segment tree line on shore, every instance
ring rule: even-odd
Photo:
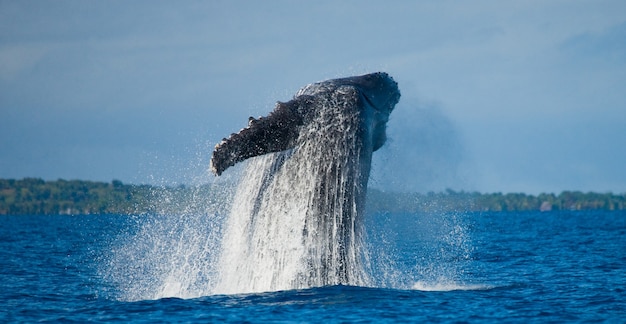
[[[125,184],[115,179],[111,183],[77,180],[66,180],[46,181],[36,178],[17,179],[0,179],[0,215],[115,214],[173,213],[183,209],[196,208],[221,202],[228,202],[233,190],[222,190],[219,185],[179,186],[175,187]],[[564,191],[558,195],[552,193],[533,195],[518,193],[484,193],[447,190],[443,192],[415,193],[395,193],[369,189],[367,204],[368,211],[413,212],[484,211],[539,211],[562,210],[626,210],[626,194],[601,193],[573,191]]]

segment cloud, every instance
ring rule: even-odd
[[[14,46],[0,46],[0,81],[5,82],[9,82],[13,81],[17,78],[32,71],[35,66],[49,50],[48,46],[36,44],[21,44]]]
[[[561,43],[561,48],[565,54],[575,59],[582,60],[587,60],[602,61],[603,63],[613,65],[618,64],[622,64],[626,62],[626,42],[623,41],[626,39],[626,22],[611,26],[598,32],[594,31],[588,31],[572,36]]]

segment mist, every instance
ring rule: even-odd
[[[396,192],[438,192],[447,189],[466,189],[469,185],[469,174],[470,164],[463,140],[458,128],[439,105],[434,103],[425,103],[413,98],[402,98],[400,102],[396,107],[387,126],[388,139],[385,145],[373,154],[372,171],[369,186],[380,190]]]

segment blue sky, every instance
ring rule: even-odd
[[[376,153],[370,185],[387,189],[437,191],[447,188],[488,192],[558,192],[565,190],[626,192],[626,1],[608,1],[321,1],[0,1],[0,178],[37,177],[109,181],[116,179],[131,183],[190,183],[214,180],[207,170],[212,146],[222,138],[246,125],[247,117],[268,114],[277,100],[286,101],[304,84],[325,79],[387,70],[399,83],[403,96],[389,123],[389,144]]]

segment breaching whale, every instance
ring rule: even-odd
[[[249,117],[249,125],[216,145],[211,161],[211,170],[217,175],[236,163],[252,157],[274,152],[282,151],[297,146],[299,132],[302,126],[310,122],[318,114],[320,109],[332,109],[341,114],[355,114],[360,124],[354,126],[360,128],[355,135],[363,137],[364,145],[372,144],[372,150],[376,151],[383,145],[386,139],[386,126],[389,116],[401,96],[396,82],[386,73],[380,72],[359,76],[329,80],[308,85],[298,91],[293,100],[284,103],[279,101],[270,116],[257,118]],[[324,104],[330,101],[336,102],[328,106]]]
[[[267,117],[249,118],[248,126],[215,145],[210,164],[211,169],[217,176],[237,163],[253,157],[258,157],[249,163],[242,177],[225,230],[220,266],[220,279],[215,291],[225,293],[233,293],[295,289],[337,284],[368,285],[367,263],[362,242],[362,217],[373,152],[379,149],[386,141],[386,124],[401,95],[397,83],[386,73],[379,72],[364,75],[328,80],[307,85],[298,91],[291,101],[277,103],[275,109]]]

